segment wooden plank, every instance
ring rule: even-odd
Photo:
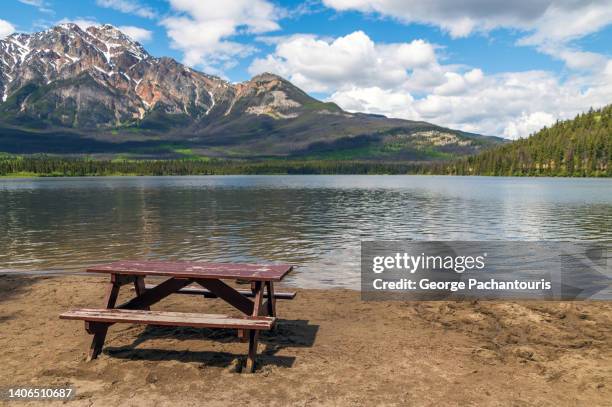
[[[154,288],[147,290],[142,294],[118,306],[117,308],[132,309],[145,309],[171,294],[172,294],[191,283],[189,279],[171,278],[159,284]]]
[[[64,313],[59,316],[63,319],[82,320],[98,323],[127,323],[168,326],[180,326],[258,330],[268,330],[272,328],[275,322],[275,318],[267,317],[253,317],[247,316],[239,317],[235,317],[219,314],[207,314],[161,311],[132,310],[124,309],[76,309]]]
[[[224,300],[245,314],[250,315],[252,314],[254,302],[242,295],[237,291],[220,280],[197,279],[196,282],[211,292],[216,296]]]
[[[198,295],[202,295],[206,298],[218,298],[213,293],[206,289],[192,286],[187,286],[177,291],[177,294]],[[294,299],[296,295],[296,292],[282,292],[274,291],[274,298],[279,299]],[[237,289],[236,291],[242,295],[251,298],[255,296],[251,289]],[[155,288],[156,284],[146,284],[144,288],[149,289]],[[268,293],[264,293],[264,298],[268,297]]]
[[[121,261],[89,267],[88,272],[134,275],[166,276],[179,278],[208,279],[241,279],[253,281],[281,281],[292,269],[291,265],[242,264],[222,263],[191,262],[183,261],[177,262],[153,261]]]

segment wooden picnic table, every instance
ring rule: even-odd
[[[104,308],[71,310],[60,315],[63,319],[84,320],[87,332],[94,335],[87,360],[95,359],[101,351],[109,328],[112,324],[125,322],[143,324],[237,329],[241,337],[248,333],[249,347],[246,368],[247,373],[254,371],[255,367],[259,330],[271,330],[276,322],[276,299],[292,299],[296,293],[274,293],[274,283],[281,281],[292,269],[291,265],[230,264],[226,263],[139,261],[121,261],[89,267],[86,272],[110,274],[110,281],[107,285]],[[241,316],[237,317],[215,314],[186,313],[163,311],[151,311],[150,307],[164,298],[174,293],[202,295],[206,298],[220,298],[241,312]],[[126,284],[134,284],[135,296],[121,305],[116,304],[120,288]],[[251,283],[251,290],[239,290],[232,287],[222,280],[237,280]],[[145,276],[166,277],[164,281],[158,284],[145,284]],[[200,287],[192,286],[193,282]]]

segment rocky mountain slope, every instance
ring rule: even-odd
[[[468,134],[425,123],[343,111],[337,105],[318,101],[279,76],[268,74],[259,75],[246,82],[234,84],[189,68],[170,58],[152,56],[140,45],[111,25],[93,26],[84,30],[74,24],[62,24],[42,32],[31,34],[14,34],[0,41],[0,152],[125,153],[152,155],[171,155],[189,150],[190,154],[239,157],[308,155],[377,158],[425,159],[454,155],[471,154],[487,146],[498,143],[499,139]]]

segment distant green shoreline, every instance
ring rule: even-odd
[[[610,176],[600,176],[596,177],[590,176],[562,176],[540,175],[535,176],[523,175],[513,176],[515,175],[482,175],[478,174],[474,175],[441,174],[411,173],[398,174],[378,173],[359,174],[343,173],[332,174],[330,173],[323,174],[275,173],[267,173],[265,174],[200,174],[178,175],[154,175],[132,174],[85,175],[43,175],[39,174],[27,175],[16,174],[0,175],[0,180],[38,179],[42,179],[79,178],[92,178],[115,177],[179,177],[202,176],[219,176],[223,177],[238,176],[250,176],[257,175],[275,177],[273,176],[291,175],[289,176],[312,175],[328,176],[331,175],[360,175],[375,176],[384,175],[395,176],[399,175],[420,176],[460,177],[488,177],[511,178],[548,178],[571,179],[610,179]]]
[[[17,156],[5,155],[0,157],[0,178],[111,176],[159,176],[204,175],[382,175],[463,175],[537,177],[584,177],[600,178],[611,177],[610,171],[587,171],[579,168],[569,173],[567,168],[552,169],[527,167],[507,169],[500,168],[493,171],[470,171],[471,165],[470,158],[454,161],[420,162],[400,162],[310,160],[271,159],[267,160],[232,160],[218,159],[196,160],[97,160],[82,158],[69,158],[54,156]]]

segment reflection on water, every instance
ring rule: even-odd
[[[226,176],[222,177],[142,177],[0,180],[0,269],[25,270],[78,270],[89,264],[119,259],[147,258],[247,262],[287,262],[300,265],[288,282],[304,287],[358,286],[360,241],[378,239],[461,240],[578,240],[612,242],[612,179],[524,179],[477,177],[383,176]]]

